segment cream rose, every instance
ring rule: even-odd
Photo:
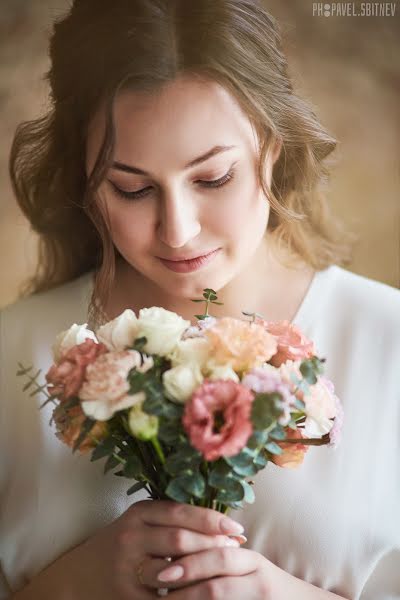
[[[211,380],[215,380],[219,379],[226,380],[228,379],[236,382],[240,381],[238,374],[234,371],[230,365],[222,365],[214,364],[211,360],[207,365],[207,378]]]
[[[165,388],[175,401],[182,403],[186,402],[192,395],[194,391],[203,381],[203,377],[199,368],[193,364],[177,366],[165,372],[162,377]]]
[[[96,332],[97,338],[101,342],[111,351],[116,350],[116,351],[123,350],[133,345],[134,340],[137,336],[138,328],[138,320],[134,312],[130,309],[126,309],[117,317],[99,328]]]
[[[210,342],[205,338],[198,337],[194,338],[189,338],[178,342],[173,350],[168,357],[171,361],[173,368],[180,365],[195,364],[201,369],[205,366],[209,358],[211,349]]]
[[[98,343],[95,333],[87,328],[87,323],[79,324],[74,323],[68,330],[63,331],[57,335],[55,342],[52,347],[53,356],[55,363],[59,362],[61,355],[74,346],[83,343],[87,339],[91,339],[97,343]]]
[[[142,308],[139,313],[138,326],[138,337],[146,336],[147,342],[144,350],[150,354],[156,354],[165,356],[172,352],[174,348],[180,340],[183,333],[190,325],[190,321],[185,320],[174,312],[158,307]]]

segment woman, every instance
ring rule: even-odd
[[[10,171],[16,198],[41,239],[40,266],[29,290],[34,293],[2,311],[1,446],[1,481],[0,562],[4,580],[1,598],[82,598],[138,600],[155,597],[157,588],[168,587],[171,600],[228,597],[233,600],[322,599],[387,600],[400,594],[397,572],[400,544],[397,510],[400,485],[394,457],[398,454],[398,386],[394,373],[400,354],[400,294],[395,289],[345,271],[349,245],[339,225],[331,217],[319,186],[327,173],[324,161],[335,147],[335,140],[324,131],[310,108],[292,90],[275,20],[255,0],[114,0],[75,0],[69,13],[55,25],[50,45],[52,106],[47,116],[18,127],[11,152]],[[130,501],[125,493],[126,483],[60,444],[48,424],[51,413],[25,398],[14,375],[17,360],[47,369],[51,362],[50,347],[56,333],[74,323],[89,320],[93,327],[129,308],[160,305],[193,321],[193,303],[205,287],[215,288],[224,304],[213,313],[241,317],[242,310],[260,313],[271,320],[286,319],[301,326],[327,360],[327,373],[344,405],[345,419],[342,443],[335,453],[326,448],[309,454],[298,472],[270,467],[256,477],[256,503],[228,519],[208,509],[166,502]],[[248,547],[239,547],[244,526]]]

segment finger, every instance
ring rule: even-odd
[[[247,575],[256,571],[259,565],[259,561],[258,554],[250,550],[234,548],[215,548],[183,557],[164,566],[162,571],[158,573],[157,578],[158,582],[167,586],[172,583],[182,585],[206,579],[223,576],[238,576]]]
[[[171,556],[175,557],[199,552],[208,549],[216,547],[238,547],[240,542],[227,536],[221,535],[207,535],[187,529],[175,527],[148,527],[141,543],[141,547],[145,554],[155,557],[160,557]]]
[[[150,525],[172,526],[181,527],[207,534],[227,534],[238,535],[243,533],[244,529],[241,525],[234,520],[212,509],[197,507],[187,504],[164,500],[158,501],[145,500],[133,506],[140,517],[144,522]]]
[[[175,600],[203,600],[206,598],[221,599],[235,599],[258,600],[262,598],[266,600],[271,598],[270,592],[267,585],[260,586],[255,574],[251,574],[245,577],[235,576],[219,577],[200,582],[193,585],[189,585],[181,589],[170,590],[168,593],[168,600]]]

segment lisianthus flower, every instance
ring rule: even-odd
[[[145,399],[145,393],[141,391],[134,394],[129,394],[129,383],[127,379],[129,372],[134,368],[144,371],[153,366],[152,360],[146,362],[142,366],[141,354],[135,350],[124,350],[126,351],[109,352],[100,356],[95,362],[88,366],[86,373],[86,379],[79,392],[79,396],[82,401],[82,409],[87,416],[100,421],[111,419],[115,412],[131,407],[136,403]]]
[[[184,340],[189,338],[204,337],[206,330],[211,327],[216,323],[217,319],[211,316],[208,316],[203,319],[201,319],[194,325],[187,328],[182,335],[182,339]]]
[[[212,344],[213,361],[223,365],[230,364],[234,371],[241,372],[260,365],[268,360],[276,353],[277,345],[276,339],[270,334],[260,325],[247,321],[236,319],[229,317],[220,318],[212,327],[206,329],[205,334]]]
[[[70,447],[73,447],[81,432],[86,417],[80,405],[76,405],[71,407],[66,407],[66,403],[59,403],[53,411],[53,418],[56,425],[56,435],[59,439]],[[95,447],[97,443],[93,438],[100,442],[106,436],[108,431],[106,423],[100,422],[96,422],[92,429],[79,446],[79,450],[82,454],[86,453]]]
[[[130,309],[126,309],[116,318],[103,325],[96,331],[97,337],[110,351],[115,351],[124,350],[133,345],[135,338],[138,337],[138,320],[134,312]]]
[[[147,342],[144,348],[147,353],[165,356],[172,352],[184,332],[190,325],[190,321],[185,320],[175,312],[169,311],[161,307],[151,307],[149,308],[144,308],[139,311],[138,328],[138,338],[143,336],[147,338]]]
[[[309,387],[309,393],[304,395],[303,400],[306,406],[305,410],[307,417],[304,426],[304,432],[306,437],[315,438],[320,438],[325,434],[330,432],[333,426],[333,420],[337,414],[337,402],[332,390],[332,384],[325,377],[319,376],[317,382]]]
[[[294,405],[296,399],[291,392],[289,387],[281,378],[279,370],[269,365],[265,365],[251,370],[242,378],[242,384],[257,393],[270,393],[275,392],[280,394],[281,400],[282,415],[278,418],[278,423],[284,427],[291,421],[291,409]]]
[[[194,363],[187,363],[189,364],[179,365],[164,372],[162,376],[162,380],[167,392],[171,395],[172,399],[179,403],[184,403],[189,399],[195,390],[203,381],[203,377],[199,367]]]
[[[106,347],[102,344],[97,343],[91,339],[87,339],[84,342],[74,346],[61,355],[58,362],[51,367],[46,375],[46,380],[48,384],[48,393],[63,400],[77,395],[80,388],[84,380],[87,367],[107,351]]]
[[[154,415],[150,415],[143,410],[143,402],[141,401],[130,408],[128,418],[129,428],[133,436],[143,441],[149,440],[157,435],[159,423],[158,417]]]
[[[303,462],[305,454],[308,450],[309,446],[300,443],[288,443],[284,441],[280,442],[277,442],[280,447],[283,451],[283,453],[279,455],[274,455],[271,459],[272,462],[281,467],[288,468],[296,468]],[[288,439],[298,439],[300,440],[304,437],[299,429],[295,430],[288,428],[286,430],[286,435]]]
[[[57,335],[56,339],[52,347],[53,357],[56,363],[60,360],[62,355],[66,353],[71,348],[82,343],[87,339],[91,339],[95,342],[98,341],[94,332],[87,328],[87,323],[82,324],[80,325],[75,323],[67,330],[63,331]]]
[[[206,380],[194,393],[191,398],[186,404],[183,419],[183,425],[192,445],[201,452],[206,460],[212,461],[224,456],[233,456],[242,450],[253,431],[251,420],[251,410],[254,394],[247,388],[231,380],[222,380],[212,381]]]
[[[260,319],[256,323],[261,323],[269,333],[273,335],[277,341],[277,351],[269,362],[274,366],[278,367],[283,363],[289,360],[294,361],[312,357],[315,354],[314,343],[308,339],[298,327],[290,323],[286,320],[274,322],[270,322]]]
[[[333,397],[335,402],[336,411],[336,415],[331,429],[329,432],[330,443],[327,446],[335,449],[338,445],[340,443],[343,425],[344,419],[344,412],[343,407],[341,402],[334,392],[334,387],[333,383],[329,380],[325,378],[325,383],[330,393]]]
[[[173,367],[183,365],[194,364],[201,369],[204,367],[210,355],[211,346],[209,341],[203,337],[196,337],[194,338],[187,338],[178,342],[172,352],[168,356],[169,359]]]

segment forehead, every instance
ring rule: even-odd
[[[255,152],[257,145],[255,132],[249,119],[236,100],[225,88],[215,81],[186,77],[182,77],[165,85],[157,91],[151,93],[126,90],[120,92],[116,98],[113,109],[116,138],[114,158],[122,162],[130,162],[135,165],[157,169],[161,165],[165,168],[177,168],[218,144],[237,145],[245,151]],[[99,148],[104,128],[104,112],[101,108],[92,120],[88,138],[88,153],[94,152]]]

